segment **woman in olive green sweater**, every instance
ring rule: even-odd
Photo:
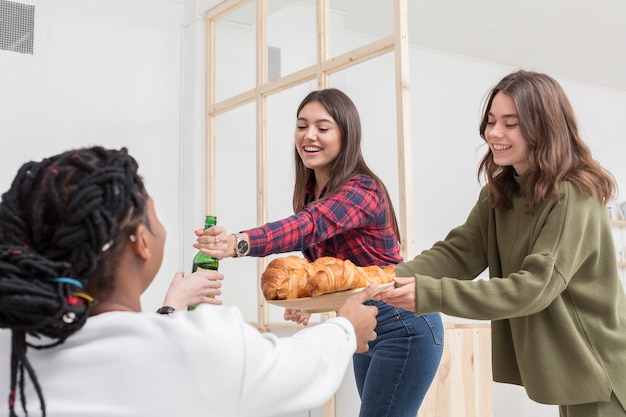
[[[479,167],[487,182],[464,224],[452,230],[443,241],[396,268],[397,279],[397,287],[376,297],[420,315],[437,312],[459,317],[492,321],[493,377],[495,381],[522,385],[531,399],[541,403],[558,405],[561,417],[603,417],[626,416],[626,294],[620,281],[612,232],[605,205],[618,191],[613,177],[593,159],[589,149],[580,138],[573,110],[561,86],[548,75],[518,70],[502,79],[488,95],[479,131],[489,148]],[[488,267],[489,280],[473,280]]]

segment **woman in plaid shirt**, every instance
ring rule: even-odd
[[[197,231],[197,243],[193,246],[209,255],[222,259],[229,256],[266,256],[272,254],[301,251],[310,262],[325,255],[348,260],[359,266],[396,264],[402,262],[397,221],[386,187],[365,163],[361,150],[361,126],[358,111],[350,98],[336,88],[310,92],[298,108],[295,135],[295,154],[296,176],[293,198],[294,215],[229,236],[222,226]],[[366,303],[378,306],[376,340],[371,342],[369,352],[354,355],[353,361],[356,382],[361,401],[360,417],[415,417],[437,370],[443,350],[443,326],[439,314],[416,316],[409,311],[371,300]],[[308,313],[286,309],[285,319],[308,325]]]

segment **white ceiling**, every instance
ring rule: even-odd
[[[524,69],[545,72],[551,75],[595,84],[626,91],[626,0],[408,0],[409,42],[415,46]],[[393,0],[330,0],[331,9],[344,13],[345,30],[381,37],[393,33]],[[227,19],[242,22],[254,22],[255,5],[250,4],[234,13]],[[269,14],[288,5],[294,0],[268,0]],[[315,0],[298,0],[298,3],[314,7]]]
[[[417,46],[521,68],[535,70],[557,76],[587,82],[626,91],[626,0],[527,0],[521,1],[501,0],[408,0],[409,14],[409,42]],[[381,27],[379,20],[386,15],[391,0],[331,0],[332,7],[346,10],[345,23],[348,29],[365,33]]]

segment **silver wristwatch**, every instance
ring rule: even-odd
[[[235,256],[238,257],[242,257],[247,255],[249,251],[249,244],[247,240],[245,239],[245,235],[241,233],[235,233],[234,235],[236,240],[234,250],[235,248]]]

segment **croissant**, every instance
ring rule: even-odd
[[[295,255],[275,259],[270,262],[261,276],[261,289],[266,299],[290,299],[307,297],[306,284],[309,274],[309,262],[304,258]]]
[[[322,257],[310,263],[304,258],[297,256],[289,256],[282,258],[276,258],[270,262],[261,277],[261,288],[266,299],[289,299],[307,297],[313,297],[334,292],[365,287],[371,283],[381,284],[393,281],[395,274],[395,265],[389,265],[383,268],[375,266],[360,267],[348,260],[342,260],[332,257]]]
[[[312,263],[315,274],[309,278],[306,285],[307,293],[312,297],[334,292],[366,287],[372,283],[381,284],[393,281],[395,274],[395,265],[389,265],[383,268],[374,265],[372,266],[361,267],[357,266],[349,260],[342,260],[331,257],[320,257]]]

